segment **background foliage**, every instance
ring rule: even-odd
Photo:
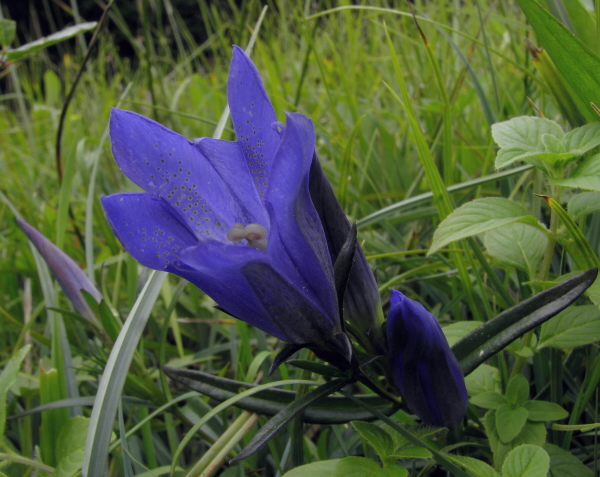
[[[384,300],[392,287],[425,304],[439,319],[452,343],[509,307],[577,271],[596,265],[600,244],[599,185],[582,185],[581,177],[598,177],[593,147],[563,141],[562,133],[597,119],[589,104],[600,89],[579,70],[569,75],[559,55],[569,55],[567,40],[550,41],[561,32],[531,1],[480,2],[414,1],[417,25],[407,5],[390,2],[271,2],[257,32],[262,2],[196,2],[191,10],[178,9],[168,0],[136,3],[139,24],[128,23],[133,2],[114,3],[65,114],[58,160],[55,152],[62,110],[87,51],[91,35],[82,35],[4,67],[0,74],[0,264],[1,314],[0,442],[0,472],[12,476],[57,469],[56,475],[75,475],[82,464],[89,412],[110,352],[129,313],[144,285],[156,295],[140,342],[132,341],[132,367],[126,372],[122,399],[108,395],[118,408],[110,457],[110,475],[162,475],[177,467],[178,475],[198,475],[203,469],[224,475],[277,475],[299,463],[355,456],[369,456],[371,462],[345,461],[349,466],[374,465],[371,476],[399,462],[412,475],[443,475],[425,449],[409,445],[394,430],[373,425],[304,425],[300,457],[292,444],[298,430],[292,427],[257,455],[229,467],[225,465],[256,432],[264,418],[231,407],[215,413],[180,445],[188,432],[216,403],[169,383],[160,366],[191,367],[250,383],[318,379],[310,372],[285,364],[271,379],[264,376],[279,344],[263,333],[220,312],[203,293],[172,276],[148,282],[148,273],[122,251],[99,206],[100,195],[136,189],[119,171],[111,156],[107,132],[109,109],[117,105],[151,117],[189,138],[212,136],[226,104],[226,78],[232,44],[247,45],[253,32],[259,33],[252,55],[279,116],[297,110],[312,118],[317,130],[317,151],[347,215],[358,222],[360,240],[375,270]],[[458,451],[455,460],[470,475],[559,475],[597,474],[597,385],[600,378],[598,301],[585,301],[518,341],[467,378],[472,404],[464,430],[443,434],[421,430],[416,433],[438,452]],[[27,220],[75,260],[106,298],[100,307],[91,300],[94,320],[76,314],[15,222],[15,216]],[[598,61],[597,18],[588,2],[554,0],[546,5],[579,39],[570,48],[582,48],[581,69]],[[445,235],[440,222],[463,204],[483,214],[480,199],[495,204],[484,219],[508,221],[458,236]],[[62,28],[54,5],[44,10],[51,29],[22,31],[12,47]],[[514,129],[526,136],[520,155],[496,154],[514,143],[501,142]],[[544,473],[526,473],[518,464],[529,459]],[[40,410],[39,406],[67,399],[68,407]],[[394,420],[411,425],[413,418],[399,410]],[[65,11],[79,22],[76,0]],[[547,51],[533,49],[539,42],[528,22],[534,26]],[[443,223],[461,218],[461,207]],[[542,156],[552,167],[526,158]],[[235,139],[228,124],[222,137]],[[522,115],[547,117],[534,123]],[[550,205],[535,193],[555,198]],[[561,203],[572,215],[560,216]],[[551,25],[548,35],[538,25]]]

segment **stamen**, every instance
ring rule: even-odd
[[[239,223],[235,223],[231,229],[227,233],[227,239],[234,242],[238,242],[246,238],[249,246],[261,251],[266,251],[268,241],[267,238],[268,232],[264,226],[257,224],[249,224],[245,226]]]

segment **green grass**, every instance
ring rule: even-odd
[[[529,170],[490,181],[475,181],[494,173],[495,145],[490,132],[490,124],[522,115],[536,115],[528,98],[550,118],[567,127],[557,105],[533,67],[523,41],[532,34],[516,1],[497,2],[490,12],[486,2],[416,1],[415,10],[426,44],[404,2],[395,11],[386,0],[363,1],[354,9],[341,2],[297,2],[272,0],[261,25],[252,55],[280,119],[285,111],[300,111],[314,120],[319,157],[348,215],[359,223],[359,239],[375,270],[384,302],[394,287],[425,304],[445,325],[474,319],[486,320],[534,293],[527,275],[474,250],[482,241],[456,243],[430,257],[425,256],[438,223],[455,207],[473,199],[493,196],[510,197],[547,222],[550,212],[534,194],[548,191],[546,183]],[[135,59],[121,58],[111,36],[103,31],[66,114],[62,139],[63,183],[58,178],[55,150],[61,107],[85,56],[74,39],[60,46],[61,60],[56,64],[43,52],[4,71],[0,103],[0,369],[26,343],[34,344],[8,397],[8,416],[19,415],[57,397],[94,397],[118,331],[126,320],[149,274],[125,254],[108,225],[100,205],[99,196],[136,189],[120,172],[111,156],[107,128],[110,107],[118,106],[144,114],[189,138],[212,136],[226,104],[226,79],[232,44],[247,45],[261,12],[260,1],[249,1],[219,9],[206,0],[197,1],[209,40],[197,45],[178,12],[159,1],[160,18],[150,12],[148,1],[139,13],[145,28],[141,36],[127,28],[117,2],[110,15],[111,28],[118,29],[134,45]],[[241,429],[252,419],[232,406],[216,414],[200,428],[196,425],[216,404],[197,394],[176,402],[186,390],[169,382],[160,371],[160,365],[200,367],[203,371],[244,381],[251,367],[259,384],[283,380],[315,380],[319,377],[285,364],[273,377],[266,378],[270,357],[279,346],[273,338],[214,309],[209,297],[170,275],[159,288],[140,341],[132,341],[132,367],[123,370],[123,400],[111,396],[123,422],[104,422],[124,444],[111,445],[109,475],[143,475],[144,470],[192,469],[214,443],[225,452],[217,469],[223,469],[259,429],[256,424],[247,431],[227,434],[229,443],[219,439],[228,428]],[[544,348],[526,364],[534,398],[556,402],[570,411],[576,403],[580,418],[572,424],[597,422],[597,345],[564,352]],[[70,305],[60,290],[38,266],[26,239],[14,218],[20,216],[61,247],[97,282],[110,310],[100,330],[69,312]],[[42,425],[60,417],[61,411],[47,411],[8,421],[0,452],[28,459],[26,464],[0,460],[0,471],[11,477],[23,475],[40,462],[34,447],[42,446],[43,464],[56,465],[43,450],[59,437]],[[350,426],[305,426],[304,461],[309,462],[358,454],[375,455]],[[287,469],[292,436],[286,429],[259,454],[232,466],[222,476],[274,475]],[[460,447],[459,453],[492,462],[483,427],[483,411],[473,406],[466,429],[448,436],[446,442]],[[593,470],[597,452],[593,431],[566,439],[564,431],[550,431],[548,442],[567,448]],[[505,351],[491,362],[501,370],[499,388],[505,388],[515,355]],[[600,241],[599,214],[590,217],[584,231],[597,252]],[[78,380],[60,392],[48,393],[50,378],[63,381],[69,372]],[[569,270],[569,260],[558,252],[550,270],[553,277]],[[90,400],[69,407],[69,415],[91,415]],[[419,459],[408,464],[412,476],[432,475]],[[73,366],[66,371],[59,347],[68,341]],[[431,191],[433,195],[402,208],[401,203]],[[229,123],[223,132],[224,139],[235,139]],[[40,374],[58,366],[57,375]],[[448,194],[443,188],[464,183]]]

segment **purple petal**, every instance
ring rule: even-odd
[[[388,343],[393,374],[397,385],[409,408],[414,412],[427,424],[436,426],[455,427],[465,415],[468,400],[466,389],[460,366],[450,348],[436,319],[421,304],[409,299],[399,292],[392,289],[387,327],[388,333]]]
[[[308,183],[308,175],[314,150],[314,132],[311,121],[300,113],[287,114],[287,126],[273,164],[271,183],[265,198],[272,206],[274,216],[277,220],[278,235],[271,234],[267,251],[271,254],[269,247],[276,248],[278,242],[291,260],[292,268],[298,271],[302,277],[308,292],[313,296],[333,322],[337,319],[337,301],[333,277],[333,268],[322,226],[309,194]],[[293,274],[293,270],[289,268],[285,276]]]
[[[245,198],[236,194],[235,181],[224,182],[222,177],[194,144],[182,136],[149,119],[132,112],[115,109],[111,112],[110,126],[113,155],[122,171],[139,186],[164,198],[185,221],[196,234],[224,240],[228,231],[235,222],[253,223],[259,219],[253,215],[262,211],[256,200],[245,202]],[[242,161],[239,166],[242,171],[245,166]]]
[[[157,270],[173,272],[180,275],[176,264],[182,251],[187,248],[197,244],[198,240],[186,224],[172,210],[161,198],[149,193],[124,193],[102,197],[102,203],[110,225],[125,249],[138,261],[145,266]]]
[[[237,199],[224,206],[234,209],[233,214],[236,222],[245,224],[258,223],[268,228],[269,220],[256,188],[249,170],[247,166],[239,144],[235,142],[206,138],[200,138],[195,141],[195,145],[210,163],[223,182],[229,188],[231,195]]]
[[[81,292],[83,290],[88,293],[98,302],[102,301],[102,296],[91,281],[74,261],[37,230],[33,227],[21,219],[17,219],[18,224],[36,248],[48,266],[51,272],[58,282],[66,296],[71,302],[77,313],[89,319],[93,319],[94,315]]]
[[[261,195],[266,192],[271,174],[271,164],[280,141],[280,135],[276,129],[276,118],[274,110],[265,90],[259,74],[255,66],[243,50],[236,46],[233,51],[233,56],[229,71],[228,88],[228,99],[235,132],[257,189]]]

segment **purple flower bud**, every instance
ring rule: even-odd
[[[33,227],[21,219],[17,219],[18,224],[38,251],[48,266],[51,272],[58,282],[66,296],[71,302],[76,311],[82,316],[89,319],[93,319],[94,315],[81,292],[83,290],[88,293],[98,302],[102,301],[102,296],[91,281],[74,261],[37,230]]]
[[[423,420],[426,424],[441,427],[454,427],[460,423],[466,413],[468,397],[461,369],[435,317],[420,304],[408,298],[398,291],[392,290],[390,300],[390,308],[388,316],[387,330],[390,361],[395,382],[410,410]]]

